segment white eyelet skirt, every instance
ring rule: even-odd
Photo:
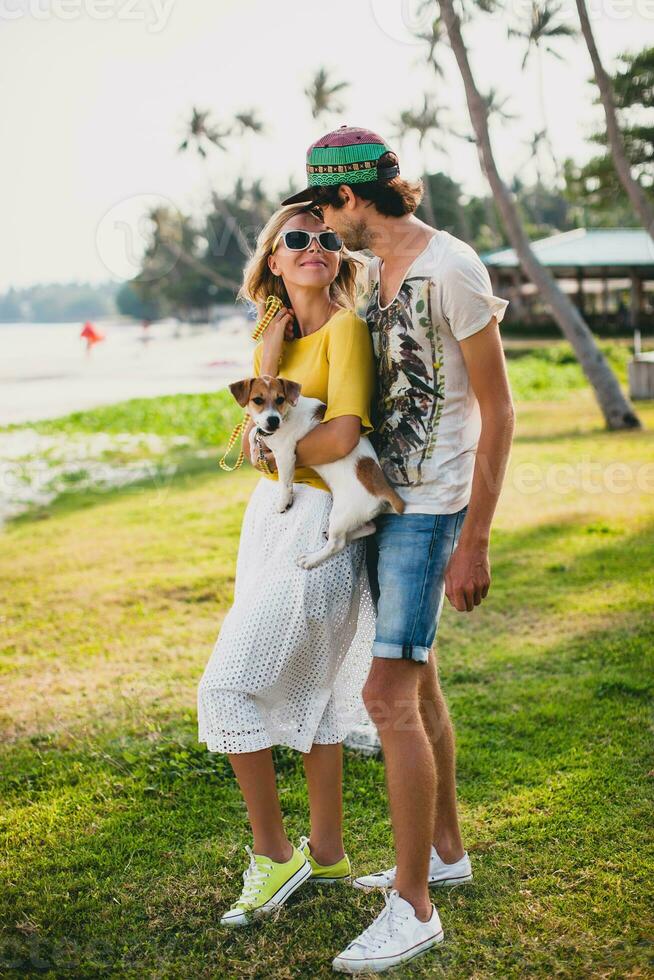
[[[313,743],[329,744],[343,741],[350,730],[368,719],[361,694],[371,663],[376,619],[365,565],[365,540],[358,539],[314,569],[304,570],[296,564],[296,557],[323,546],[332,503],[330,493],[304,484],[294,484],[294,504],[285,514],[277,511],[278,482],[261,477],[244,512],[237,562],[234,601],[226,616],[198,689],[199,740],[212,752],[244,753],[281,744],[307,753]]]

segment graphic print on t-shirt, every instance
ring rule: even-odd
[[[378,381],[373,413],[374,432],[370,437],[387,478],[397,486],[419,486],[423,481],[422,464],[432,456],[436,442],[445,391],[442,338],[432,316],[430,277],[410,277],[403,282],[397,296],[387,308],[379,307],[379,282],[374,283],[366,311],[366,317],[371,333],[378,370]]]

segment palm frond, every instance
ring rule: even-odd
[[[331,113],[338,113],[344,111],[344,104],[336,99],[336,95],[350,86],[347,81],[331,82],[327,69],[320,67],[304,91],[309,101],[312,117],[316,119]]]

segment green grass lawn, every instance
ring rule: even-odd
[[[117,492],[72,494],[11,524],[0,538],[2,786],[0,897],[0,971],[2,975],[279,978],[331,976],[330,959],[379,911],[381,898],[351,889],[299,891],[276,920],[228,935],[218,927],[219,913],[240,891],[248,832],[245,810],[225,757],[209,755],[196,741],[195,690],[231,597],[241,514],[256,477],[251,469],[223,475],[213,463]],[[607,433],[588,389],[575,384],[545,401],[517,399],[518,423],[511,461],[491,540],[492,584],[487,601],[467,615],[445,604],[438,641],[442,680],[457,730],[460,806],[465,842],[474,863],[475,884],[435,896],[447,935],[444,946],[400,972],[410,977],[651,977],[652,785],[651,732],[654,518],[654,403],[637,403],[644,432]],[[346,844],[357,874],[393,863],[382,762],[346,754]],[[307,832],[307,803],[298,754],[277,749],[283,806],[292,836]],[[164,432],[176,430],[161,404],[148,406]],[[129,431],[127,411],[115,431]]]

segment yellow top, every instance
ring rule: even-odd
[[[302,384],[301,395],[320,399],[328,406],[323,422],[345,415],[356,415],[361,419],[363,435],[373,430],[369,415],[375,373],[372,343],[366,322],[351,310],[341,310],[333,316],[317,331],[291,341],[284,341],[278,375]],[[297,466],[293,482],[305,483],[324,490],[329,489],[315,471],[308,467]],[[254,374],[259,376],[264,343],[260,342],[254,350]],[[279,476],[274,472],[267,478],[277,480]]]

